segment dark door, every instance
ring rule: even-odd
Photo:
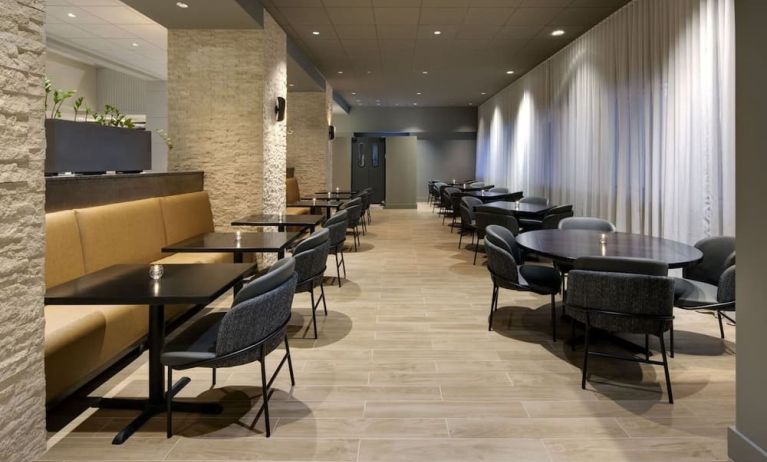
[[[385,138],[373,137],[361,137],[352,139],[352,170],[351,174],[352,182],[352,190],[359,191],[369,187],[373,190],[371,201],[373,203],[382,203],[385,199],[385,187],[386,183],[385,178],[385,157],[386,148]]]

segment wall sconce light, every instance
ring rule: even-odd
[[[285,98],[281,97],[277,97],[275,109],[276,120],[279,122],[284,120],[285,118],[286,106],[286,102]]]
[[[334,140],[335,136],[335,128],[333,125],[329,125],[329,140]]]

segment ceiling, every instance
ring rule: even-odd
[[[261,0],[267,9],[321,70],[334,89],[352,105],[402,106],[415,104],[423,106],[477,105],[553,54],[575,38],[628,2],[630,0]],[[565,35],[554,37],[550,32],[558,29],[565,30]]]

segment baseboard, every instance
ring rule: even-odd
[[[739,431],[734,426],[728,427],[728,457],[735,462],[767,462],[767,451],[759,446]]]

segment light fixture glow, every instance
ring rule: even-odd
[[[485,95],[488,93],[484,92],[481,92],[481,95]]]
[[[352,92],[352,95],[357,95],[357,93],[356,92]]]
[[[419,104],[416,102],[414,102],[413,105],[416,106]]]
[[[293,87],[296,85],[292,83],[291,84],[290,82],[289,87]]]
[[[417,95],[422,95],[422,93],[421,92],[417,92]]]
[[[509,70],[505,72],[507,73],[506,74],[510,75],[515,73],[514,72],[513,70]]]
[[[344,71],[337,71],[337,72],[339,75],[344,73],[342,72]]]
[[[178,1],[180,2],[176,2],[176,6],[180,8],[184,9],[188,8],[188,4]]]
[[[76,18],[77,16],[73,13],[70,12],[66,15],[70,18]]]
[[[441,35],[442,33],[441,31],[437,30],[435,30],[434,33],[434,35]]]
[[[552,37],[553,36],[561,36],[565,34],[565,31],[560,29],[558,29],[551,32]]]
[[[313,31],[312,34],[316,36],[320,35],[320,32],[318,31]]]
[[[139,45],[138,43],[134,42],[132,44],[133,47],[138,47]]]
[[[428,74],[428,71],[422,71],[423,76],[424,75]]]

